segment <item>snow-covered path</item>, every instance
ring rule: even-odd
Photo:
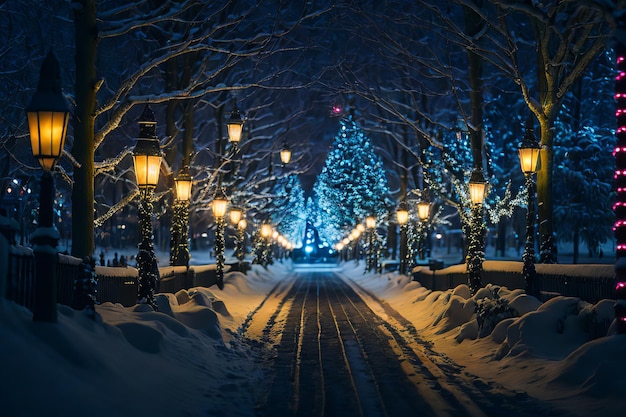
[[[390,306],[348,280],[340,278],[339,270],[298,270],[291,278],[291,284],[278,285],[268,297],[276,300],[276,310],[270,315],[262,315],[258,321],[252,313],[248,323],[263,329],[261,341],[271,350],[275,345],[274,356],[270,363],[274,380],[261,403],[259,415],[328,416],[394,416],[399,415],[444,416],[487,416],[504,414],[514,416],[565,414],[528,397],[509,392],[501,387],[483,382],[478,377],[462,372],[462,368],[443,355],[435,353],[425,341],[421,340],[412,324]],[[384,311],[385,320],[375,313],[367,304],[377,304],[375,310]],[[355,291],[353,287],[368,299],[367,303]]]

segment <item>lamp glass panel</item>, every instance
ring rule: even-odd
[[[486,183],[482,182],[470,182],[469,185],[470,198],[473,204],[481,204],[483,203],[486,185]]]
[[[242,131],[243,124],[235,123],[228,123],[228,134],[230,142],[232,142],[236,143],[240,142]]]
[[[39,160],[39,162],[44,170],[50,171],[54,165],[56,160],[60,157],[63,149],[68,126],[69,112],[36,111],[27,112],[30,135],[31,145],[33,156]]]
[[[427,202],[421,202],[419,203],[418,204],[418,216],[422,221],[428,219],[429,215],[430,208],[430,204]]]
[[[161,155],[141,155],[135,154],[133,157],[136,177],[137,179],[137,183],[140,188],[153,187],[157,186],[159,177],[161,160]]]
[[[537,171],[539,158],[540,150],[539,148],[520,148],[519,153],[520,163],[522,172],[527,173],[532,173]]]
[[[288,149],[282,149],[280,153],[281,162],[284,164],[288,164],[290,162],[291,158],[291,151]]]
[[[407,223],[408,222],[409,214],[408,210],[400,209],[396,211],[396,212],[398,224],[403,225]]]
[[[180,201],[189,201],[191,197],[192,179],[176,179],[175,182],[177,199]]]
[[[228,200],[224,199],[219,199],[219,198],[213,200],[212,208],[214,216],[217,218],[223,218],[225,215],[227,208],[228,204]]]

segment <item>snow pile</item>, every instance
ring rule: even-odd
[[[143,305],[126,308],[119,304],[105,303],[97,306],[97,320],[92,322],[84,313],[59,304],[58,324],[33,323],[31,312],[7,300],[0,301],[0,366],[3,376],[0,380],[0,414],[10,416],[120,416],[155,415],[163,416],[254,415],[256,393],[264,377],[255,359],[249,356],[249,348],[236,338],[237,328],[250,311],[289,269],[279,266],[269,271],[255,267],[246,275],[236,272],[227,274],[223,291],[201,288],[180,291],[175,294],[157,294],[159,312],[147,311],[148,307]]]
[[[541,399],[553,401],[575,414],[587,416],[621,414],[626,407],[626,398],[622,392],[626,383],[626,335],[613,335],[609,328],[614,316],[613,300],[603,300],[593,305],[572,297],[556,297],[544,303],[518,289],[514,290],[488,284],[472,297],[466,284],[446,291],[430,291],[407,277],[391,273],[382,275],[364,274],[361,268],[347,273],[348,278],[359,288],[382,299],[412,322],[423,340],[432,342],[435,350],[446,355],[475,375],[500,384],[513,391],[524,392]]]

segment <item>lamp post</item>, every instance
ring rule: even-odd
[[[405,200],[400,202],[396,211],[397,220],[400,227],[400,261],[399,270],[400,274],[405,274],[407,269],[407,265],[408,261],[407,256],[407,228],[409,217],[409,211],[408,206]]]
[[[430,214],[430,203],[427,201],[420,201],[417,206],[418,216],[420,223],[419,227],[420,231],[419,242],[419,257],[421,261],[425,259],[424,249],[425,243],[428,238],[428,221]]]
[[[147,304],[156,310],[157,309],[154,298],[154,293],[160,277],[153,246],[153,230],[152,225],[153,205],[152,200],[155,189],[158,183],[162,154],[159,141],[156,134],[156,122],[154,114],[150,106],[146,105],[142,114],[139,119],[139,136],[133,152],[134,169],[140,194],[140,200],[138,210],[138,217],[141,234],[141,241],[138,246],[139,250],[137,261],[139,275],[138,304]]]
[[[189,214],[189,202],[191,197],[192,179],[189,173],[189,167],[185,166],[181,170],[178,176],[174,179],[176,192],[176,197],[173,206],[173,219],[171,228],[170,259],[170,265],[177,266],[189,266],[190,254],[188,244]]]
[[[535,230],[534,226],[536,214],[535,209],[535,198],[536,188],[534,178],[539,166],[540,146],[534,136],[534,131],[532,125],[532,119],[528,119],[525,130],[525,134],[519,149],[520,166],[525,178],[525,182],[527,193],[526,238],[525,247],[522,259],[523,261],[523,275],[527,294],[538,297],[538,289],[536,285],[536,279],[534,241],[534,236]]]
[[[376,218],[372,215],[366,217],[366,226],[368,233],[368,246],[366,254],[366,271],[372,271],[370,270],[375,269],[378,262],[377,257],[377,250],[376,245],[377,241],[376,230]]]
[[[223,188],[218,188],[215,193],[213,200],[212,207],[213,214],[216,222],[215,242],[216,262],[216,276],[218,288],[223,290],[224,286],[224,249],[225,243],[224,238],[225,216],[228,204],[228,199]]]
[[[472,294],[482,287],[482,265],[484,258],[484,246],[485,226],[483,220],[483,205],[487,184],[481,168],[475,168],[471,175],[469,183],[469,191],[471,203],[471,221],[467,259],[467,266],[469,281],[469,286]]]
[[[70,109],[61,89],[60,67],[57,59],[51,50],[42,63],[38,87],[26,110],[33,156],[38,160],[43,170],[40,193],[38,227],[31,236],[35,261],[35,289],[33,311],[33,321],[57,322],[56,304],[57,300],[57,271],[58,255],[56,247],[60,237],[53,221],[53,209],[55,193],[55,187],[52,171],[63,150],[70,113]]]
[[[238,260],[239,264],[239,270],[244,273],[247,272],[243,270],[243,265],[246,252],[246,248],[245,243],[246,235],[247,221],[245,218],[241,218],[237,224],[238,237],[237,239],[236,252],[235,254]]]
[[[272,262],[271,251],[271,239],[273,232],[272,225],[268,222],[264,222],[261,226],[260,233],[262,241],[261,244],[261,252],[260,261],[261,265],[265,267]]]

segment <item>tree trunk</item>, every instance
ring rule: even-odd
[[[96,0],[79,0],[80,6],[74,8],[74,18],[76,46],[75,68],[76,72],[75,88],[76,106],[73,119],[74,137],[72,154],[81,166],[74,168],[74,184],[72,194],[72,255],[80,258],[93,255],[95,247],[94,236],[94,155],[95,151],[94,128],[96,97],[96,59],[97,43]]]
[[[537,185],[538,215],[540,238],[540,263],[557,263],[556,248],[556,244],[554,240],[553,217],[553,198],[552,189],[553,167],[553,136],[551,128],[551,122],[547,119],[540,119],[541,137],[542,150],[540,154],[540,168],[537,174]]]

